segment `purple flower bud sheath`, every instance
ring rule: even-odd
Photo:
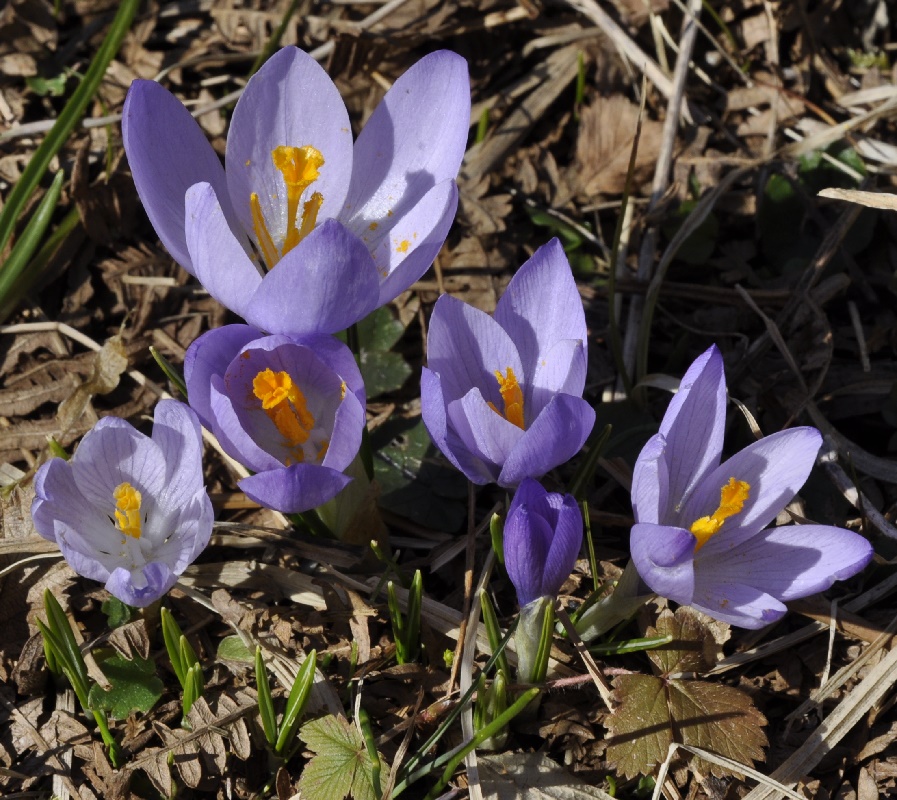
[[[456,177],[466,145],[470,111],[469,83],[466,61],[452,52],[440,51],[424,57],[399,78],[377,107],[354,145],[347,110],[333,82],[312,57],[294,47],[286,47],[271,57],[249,81],[236,106],[228,134],[224,167],[196,121],[176,98],[154,81],[138,80],[130,87],[123,114],[123,139],[138,193],[156,232],[175,260],[198,279],[214,298],[258,328],[269,332],[297,336],[340,331],[400,294],[428,269],[445,239],[458,205]]]
[[[343,473],[358,452],[365,423],[365,396],[362,378],[350,349],[326,334],[307,337],[300,341],[281,335],[266,336],[248,325],[230,325],[207,332],[191,345],[185,357],[184,371],[190,403],[204,424],[216,435],[226,452],[255,473],[238,483],[247,496],[264,506],[290,514],[309,510],[331,499],[351,480]]]
[[[519,605],[523,607],[541,597],[556,597],[561,587],[570,575],[582,544],[583,532],[583,519],[578,505],[571,494],[548,493],[537,480],[527,478],[522,482],[514,495],[504,527],[504,555],[507,571],[517,591]]]
[[[636,522],[631,535],[632,558],[642,579],[657,594],[696,608],[721,621],[747,628],[760,628],[781,618],[787,610],[783,603],[828,589],[837,580],[849,578],[863,569],[874,555],[867,539],[846,529],[816,524],[768,527],[806,482],[823,439],[815,428],[801,427],[778,432],[753,443],[721,464],[725,417],[726,389],[722,357],[714,345],[690,366],[662,421],[659,432],[646,443],[634,467],[632,499]]]
[[[201,430],[196,415],[188,406],[173,400],[162,400],[156,405],[152,437],[147,437],[119,418],[106,417],[86,434],[70,461],[57,457],[42,465],[36,475],[32,515],[36,530],[46,539],[56,541],[70,566],[80,575],[104,583],[110,593],[128,605],[144,607],[165,594],[210,541],[214,513],[203,483]]]
[[[422,374],[422,415],[431,437],[443,454],[475,484],[495,482],[508,489],[518,486],[525,477],[539,477],[574,456],[581,448],[594,424],[595,412],[582,398],[586,369],[587,332],[582,304],[567,259],[557,238],[537,250],[511,280],[492,317],[446,294],[438,299],[432,315],[427,339],[428,363]]]

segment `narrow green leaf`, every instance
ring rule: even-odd
[[[160,612],[163,637],[172,667],[182,688],[185,686],[186,672],[189,666],[183,662],[180,646],[180,640],[183,634],[179,626],[167,608],[162,607]]]
[[[179,650],[181,662],[186,668],[189,668],[199,664],[199,660],[194,650],[184,634],[181,634],[179,641]]]
[[[499,564],[504,565],[503,539],[504,519],[502,515],[498,513],[494,513],[490,520],[490,534],[492,549],[495,554]]]
[[[673,638],[670,634],[650,637],[636,638],[614,643],[593,645],[589,647],[589,651],[596,655],[606,656],[607,655],[620,655],[642,651],[662,646],[671,642]]]
[[[408,599],[408,612],[404,635],[407,662],[414,661],[418,656],[420,648],[420,623],[422,600],[422,572],[418,569],[415,573],[411,583]]]
[[[187,717],[195,701],[202,695],[204,687],[204,683],[200,664],[196,663],[187,669],[186,674],[185,683],[183,689],[183,699],[182,703],[183,715],[182,726],[189,728],[189,724],[186,724]]]
[[[288,751],[292,744],[298,729],[298,723],[303,713],[314,682],[317,655],[316,650],[312,650],[307,655],[297,674],[289,696],[275,747],[275,753],[281,755]]]
[[[77,642],[74,637],[68,618],[55,597],[47,588],[44,593],[45,608],[48,615],[48,626],[55,637],[63,666],[67,666],[72,673],[70,679],[77,694],[80,686],[79,699],[83,693],[86,701],[88,687],[91,682],[88,675],[86,665]]]
[[[481,612],[484,625],[486,629],[491,651],[499,654],[496,664],[496,672],[503,672],[507,675],[511,674],[510,668],[506,654],[501,646],[502,635],[499,623],[489,594],[485,589],[480,592]]]
[[[277,741],[277,727],[271,692],[267,674],[261,652],[261,648],[257,646],[254,659],[255,663],[255,673],[260,717],[265,736],[269,744],[273,749]]]
[[[166,357],[157,350],[154,346],[149,346],[150,353],[157,364],[169,380],[183,397],[186,402],[188,398],[187,388],[184,378],[172,364],[168,361]]]
[[[358,713],[358,722],[361,730],[370,764],[371,784],[374,798],[379,798],[382,796],[381,773],[381,765],[379,755],[377,749],[369,716],[367,712],[363,707],[359,706]]]

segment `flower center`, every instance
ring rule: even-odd
[[[750,494],[750,486],[747,482],[739,481],[732,477],[721,489],[720,505],[712,515],[701,517],[692,524],[689,530],[698,540],[695,550],[696,553],[712,536],[718,532],[726,520],[741,511]]]
[[[523,409],[524,401],[522,391],[512,368],[508,367],[504,376],[499,369],[494,372],[497,380],[504,407],[504,413],[500,412],[492,402],[487,403],[494,411],[519,428],[524,429],[524,416]]]
[[[287,225],[282,247],[278,249],[268,230],[257,193],[251,193],[250,201],[254,232],[263,256],[270,269],[313,230],[317,221],[317,216],[323,202],[323,195],[316,191],[303,205],[301,220],[297,227],[300,199],[303,193],[319,176],[319,171],[325,161],[320,151],[310,145],[299,147],[281,145],[272,150],[273,165],[282,174],[287,190]]]
[[[288,447],[292,450],[292,457],[287,459],[287,465],[305,460],[307,454],[319,461],[324,458],[328,447],[328,440],[319,434],[311,441],[315,426],[315,417],[308,411],[306,398],[302,391],[293,381],[288,373],[282,371],[275,373],[269,368],[258,373],[253,380],[253,393],[262,403],[262,408],[279,432],[284,438]],[[305,445],[309,445],[311,451],[307,453]]]
[[[141,523],[140,512],[142,500],[141,493],[128,482],[121,482],[112,493],[116,503],[115,516],[117,528],[125,535],[138,539],[141,537]]]

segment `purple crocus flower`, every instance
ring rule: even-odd
[[[351,479],[343,474],[358,452],[365,423],[365,396],[363,382],[352,352],[338,340],[326,335],[311,336],[299,341],[283,335],[265,335],[248,325],[229,325],[206,332],[188,348],[183,368],[190,404],[227,453],[255,473],[238,482],[242,492],[261,505],[287,513],[307,511],[334,497]]]
[[[525,477],[538,477],[574,456],[581,448],[594,424],[595,412],[582,398],[586,371],[587,332],[582,304],[566,256],[557,238],[540,248],[516,273],[499,302],[493,317],[446,294],[438,299],[432,315],[427,339],[428,363],[422,374],[422,417],[435,444],[449,460],[475,484],[497,483],[506,488],[516,487]]]
[[[505,565],[517,592],[519,604],[523,607],[542,597],[556,597],[562,585],[570,575],[582,543],[583,533],[583,520],[579,506],[571,494],[548,493],[537,480],[527,478],[521,483],[514,496],[504,526],[503,544]]]
[[[768,527],[806,482],[822,442],[820,433],[810,426],[785,430],[760,439],[720,465],[725,421],[726,388],[722,357],[714,345],[691,364],[665,414],[658,433],[647,442],[635,465],[631,497],[636,521],[631,534],[632,559],[641,577],[654,592],[682,604],[690,605],[719,620],[745,628],[761,628],[786,614],[785,602],[826,590],[835,580],[849,578],[863,569],[873,557],[872,546],[861,535],[835,527],[815,524]]]
[[[347,110],[332,80],[313,58],[294,47],[286,47],[271,57],[249,81],[236,106],[227,139],[225,167],[184,105],[156,82],[141,80],[132,83],[123,111],[123,140],[137,189],[154,228],[174,259],[199,280],[214,298],[258,328],[269,332],[299,336],[340,331],[408,288],[430,266],[445,239],[457,207],[456,177],[466,144],[470,114],[469,82],[465,60],[452,52],[440,51],[424,57],[399,78],[373,113],[354,145]]]
[[[58,544],[67,562],[80,575],[104,583],[108,592],[130,606],[145,607],[166,593],[210,541],[214,513],[203,483],[201,430],[195,413],[185,405],[173,400],[160,400],[155,409],[152,437],[144,436],[123,419],[104,417],[86,434],[71,459],[54,458],[41,466],[35,477],[35,496],[31,511],[35,527],[41,536]]]

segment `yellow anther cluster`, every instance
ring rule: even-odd
[[[289,447],[296,448],[296,461],[303,461],[304,453],[299,447],[307,442],[315,425],[315,420],[312,414],[308,411],[306,399],[302,391],[292,380],[289,374],[283,371],[275,372],[268,368],[258,373],[253,380],[253,393],[262,403],[262,408],[284,438]],[[324,446],[326,452],[326,442]]]
[[[115,517],[117,527],[123,534],[137,539],[141,538],[141,518],[140,514],[142,499],[141,493],[128,482],[121,482],[112,493],[116,503]]]
[[[488,403],[491,408],[517,427],[524,429],[524,397],[512,368],[508,367],[504,376],[500,370],[494,372],[497,380],[504,407],[504,413],[500,412],[492,402]]]
[[[313,230],[317,221],[317,216],[323,203],[323,194],[316,192],[304,203],[300,223],[297,227],[300,200],[303,193],[320,175],[319,171],[324,163],[323,154],[311,145],[299,147],[281,145],[272,150],[272,159],[275,167],[283,176],[287,191],[287,224],[282,248],[278,248],[270,234],[262,211],[258,193],[251,193],[250,204],[254,231],[265,262],[271,268]]]
[[[698,543],[695,549],[696,552],[708,541],[710,537],[717,533],[727,519],[741,512],[744,504],[749,499],[750,486],[747,482],[739,481],[732,477],[721,489],[720,505],[712,515],[699,518],[690,526],[690,532],[697,538]]]

